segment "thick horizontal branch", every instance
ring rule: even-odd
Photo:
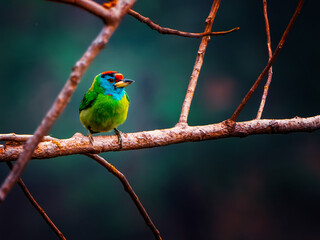
[[[0,134],[0,141],[11,141],[24,142],[26,141],[34,135],[31,134],[24,134],[26,135],[21,134],[17,135],[14,133],[10,133],[8,134]],[[58,139],[48,136],[44,136],[42,139],[42,141],[58,140]]]
[[[307,118],[301,118],[297,117],[290,119],[275,120],[275,119],[265,120],[255,120],[235,123],[230,121],[225,121],[221,123],[201,126],[189,127],[191,126],[181,127],[177,126],[172,128],[166,129],[140,132],[134,133],[122,134],[123,144],[121,150],[119,145],[117,136],[98,136],[94,137],[94,145],[91,145],[89,139],[78,132],[72,137],[68,139],[58,140],[59,139],[41,142],[36,149],[32,157],[36,159],[50,158],[75,154],[98,153],[102,152],[132,150],[147,148],[157,147],[186,142],[190,142],[233,137],[245,137],[250,135],[263,134],[282,134],[296,132],[311,132],[320,129],[320,115]],[[16,160],[23,149],[23,142],[16,142],[10,141],[4,146],[0,147],[0,161],[5,161]]]
[[[237,27],[226,31],[212,32],[207,32],[197,33],[185,32],[169,28],[162,27],[157,24],[153,22],[147,17],[145,17],[135,11],[131,9],[128,10],[128,15],[132,16],[141,22],[146,24],[147,25],[152,29],[162,34],[175,35],[185,37],[196,38],[200,38],[206,36],[219,36],[224,35],[238,30],[241,28]]]

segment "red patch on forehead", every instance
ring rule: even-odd
[[[106,71],[101,73],[102,75],[109,74],[114,74],[118,72],[116,71]]]
[[[117,73],[116,75],[115,73],[115,82],[117,82],[123,79],[124,78],[122,74],[121,73]]]

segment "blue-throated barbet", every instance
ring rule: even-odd
[[[120,145],[122,148],[122,140],[120,132],[116,128],[126,121],[129,105],[129,98],[124,88],[134,82],[133,80],[125,79],[122,74],[115,71],[107,71],[101,73],[96,76],[91,86],[82,99],[79,109],[80,121],[89,131],[88,137],[92,145],[93,142],[92,133],[107,132],[113,129],[119,138]]]

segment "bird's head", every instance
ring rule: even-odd
[[[128,79],[124,79],[123,75],[120,73],[115,72],[117,71],[107,71],[101,73],[95,77],[94,86],[95,84],[94,88],[97,87],[102,88],[104,94],[113,96],[116,98],[122,97],[126,91],[123,89],[135,81]]]

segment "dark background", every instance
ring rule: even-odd
[[[125,174],[165,240],[176,239],[258,240],[271,239],[320,239],[320,133],[315,132],[283,135],[262,135],[174,145],[160,148],[100,154]],[[1,104],[0,133],[32,134],[44,116],[67,79],[74,64],[81,56],[102,27],[101,20],[76,7],[44,1],[2,1],[0,3],[0,98]],[[126,90],[132,99],[127,121],[119,129],[125,132],[134,132],[172,127],[177,123],[200,40],[159,34],[130,16],[125,16],[109,43],[88,69],[67,107],[50,132],[51,137],[68,138],[77,132],[87,133],[78,120],[78,107],[83,95],[90,85],[95,75],[105,70],[116,70],[137,81]],[[68,239],[153,239],[152,234],[118,180],[95,162],[84,156],[76,155],[52,159],[31,161],[23,174],[23,179],[40,204]],[[201,125],[220,122],[230,117],[235,109],[267,63],[267,53],[262,1],[242,1],[231,0],[222,2],[213,26],[216,32],[239,26],[238,32],[212,39],[208,46],[189,117],[189,125]],[[320,91],[319,74],[319,1],[307,1],[274,66],[274,74],[263,118],[278,118],[307,117],[319,114]],[[33,239],[58,239],[16,185],[0,208],[0,240]],[[179,1],[152,1],[138,1],[133,8],[162,26],[193,32],[201,32],[213,1]],[[299,1],[269,1],[269,15],[273,50],[277,44]],[[249,120],[255,118],[263,89],[263,82],[238,119]],[[1,183],[9,172],[5,164],[0,164],[0,177]]]

